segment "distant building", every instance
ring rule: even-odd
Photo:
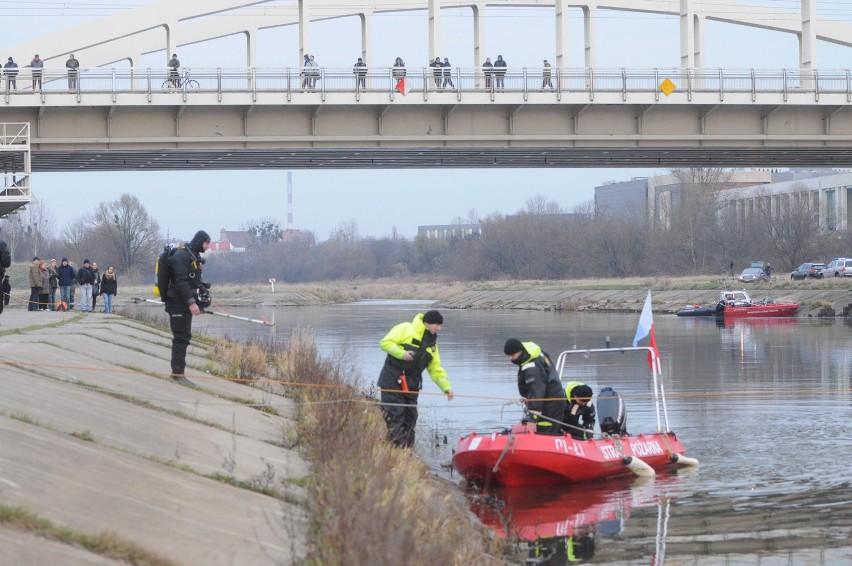
[[[220,237],[219,241],[211,242],[208,250],[213,253],[238,252],[245,253],[250,244],[252,236],[246,231],[227,231],[223,228],[220,232]]]
[[[287,229],[282,232],[281,240],[286,243],[299,243],[309,245],[315,245],[315,237],[313,233],[294,229]]]
[[[596,215],[605,214],[648,222],[664,227],[670,227],[673,216],[677,215],[680,207],[684,184],[672,174],[649,177],[638,177],[629,181],[608,183],[595,188],[594,202]],[[773,173],[768,171],[733,171],[725,181],[719,184],[719,189],[725,190],[771,182]]]
[[[418,237],[425,237],[426,239],[447,240],[458,238],[464,238],[474,236],[481,236],[482,230],[481,224],[477,223],[469,224],[432,225],[424,226],[418,226]]]

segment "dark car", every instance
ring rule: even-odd
[[[751,267],[744,270],[739,277],[739,281],[744,282],[767,281],[770,279],[766,274],[763,269],[756,267]]]
[[[824,263],[804,263],[791,272],[791,280],[802,280],[808,278],[823,278],[822,270],[826,267]]]

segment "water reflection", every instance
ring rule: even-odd
[[[664,493],[665,478],[656,479],[652,478],[635,478],[550,489],[530,488],[501,488],[491,491],[469,493],[470,508],[483,524],[493,530],[496,535],[514,542],[521,554],[528,558],[528,563],[553,565],[581,563],[591,561],[599,548],[606,548],[607,540],[623,537],[632,508],[657,508],[658,516],[654,555],[659,565],[664,563],[666,533],[671,500]]]

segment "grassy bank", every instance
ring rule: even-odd
[[[331,360],[320,356],[310,332],[295,330],[285,349],[265,349],[257,345],[218,341],[214,349],[214,362],[220,364],[225,375],[246,382],[264,384],[297,400],[299,408],[297,434],[287,441],[300,449],[312,464],[312,472],[306,486],[309,494],[306,504],[311,518],[311,549],[307,563],[313,565],[374,564],[505,564],[512,547],[495,540],[486,529],[472,519],[458,490],[433,476],[425,463],[411,450],[393,447],[385,441],[386,428],[378,407],[351,376],[358,374],[347,362],[345,353]]]

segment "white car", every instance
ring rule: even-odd
[[[847,276],[852,277],[852,258],[833,258],[828,264],[826,268],[822,270],[823,277],[836,277]]]

